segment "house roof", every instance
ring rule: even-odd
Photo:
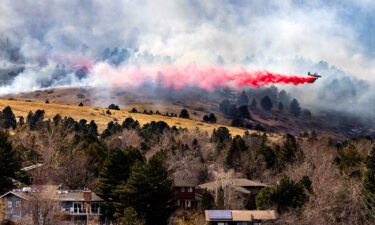
[[[21,170],[23,171],[27,171],[40,167],[44,165],[40,163],[39,163],[37,164],[36,164],[22,168]]]
[[[215,181],[199,185],[200,188],[203,188],[209,190],[214,190],[222,186],[243,187],[264,187],[268,185],[258,181],[254,181],[246,179],[224,179],[226,180]],[[239,191],[243,190],[244,189],[239,189]]]
[[[27,196],[26,196],[22,193],[14,192],[10,191],[0,196],[0,199],[6,196],[11,194],[19,197],[23,199],[27,200]]]
[[[223,212],[227,212],[229,211],[231,213],[231,217],[229,220],[228,218],[224,219],[218,218],[214,219],[209,217],[209,211],[212,211],[210,210],[205,210],[205,215],[206,221],[236,221],[241,222],[239,221],[246,222],[256,220],[273,220],[277,218],[277,213],[273,210],[214,210],[217,214],[221,214],[216,212],[218,212],[222,211]]]
[[[194,187],[198,186],[199,182],[195,179],[187,176],[183,176],[175,175],[173,176],[174,184],[177,187]]]
[[[93,202],[104,201],[103,199],[98,196],[93,192],[91,192],[91,199],[89,200],[84,200],[83,193],[84,192],[79,190],[77,191],[69,191],[71,190],[62,191],[58,190],[55,196],[52,196],[57,199],[55,200],[62,201],[84,201],[88,202],[89,201]],[[41,191],[37,190],[27,191],[22,191],[16,190],[18,191],[10,191],[0,197],[1,198],[2,198],[10,194],[12,194],[26,200],[28,200],[30,196],[40,196],[49,191]]]

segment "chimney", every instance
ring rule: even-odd
[[[86,202],[87,201],[92,199],[92,194],[91,190],[87,189],[86,188],[83,192],[83,198]]]

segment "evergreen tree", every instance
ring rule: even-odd
[[[0,195],[7,191],[8,191],[13,187],[13,183],[11,179],[11,178],[16,179],[21,168],[21,160],[17,153],[13,148],[9,140],[9,136],[6,132],[0,131]]]
[[[306,119],[311,119],[312,118],[312,114],[310,110],[306,109],[303,109],[302,112],[302,117]]]
[[[245,205],[245,209],[250,210],[256,210],[256,199],[254,194],[250,193],[251,194],[248,194],[247,198],[246,196],[244,207]]]
[[[88,126],[88,133],[95,137],[97,137],[99,135],[98,132],[97,128],[98,128],[94,120],[91,120],[91,121]]]
[[[114,149],[110,151],[104,162],[100,172],[99,178],[99,182],[97,186],[97,194],[101,197],[106,201],[106,205],[109,211],[109,215],[111,218],[115,211],[115,207],[114,203],[120,202],[118,194],[116,191],[120,185],[127,181],[131,171],[131,168],[135,163],[140,162],[142,163],[145,160],[137,148],[130,147],[124,150]]]
[[[238,104],[241,105],[247,105],[249,104],[249,100],[247,95],[245,91],[244,91],[239,95],[238,100]]]
[[[229,140],[230,140],[231,136],[230,132],[229,132],[228,128],[224,127],[220,127],[216,130],[214,129],[211,140],[216,143],[223,143]]]
[[[263,110],[268,111],[270,111],[272,109],[273,105],[271,99],[267,96],[266,96],[261,100],[260,104]]]
[[[217,121],[217,119],[214,113],[211,113],[209,116],[209,121],[212,123],[216,123]]]
[[[365,164],[366,168],[363,180],[363,188],[364,186],[363,194],[366,200],[366,205],[368,209],[375,209],[375,148],[373,148],[370,153],[365,159]],[[368,212],[369,217],[373,220],[375,220],[373,213],[373,211],[371,210],[372,211]]]
[[[78,106],[82,107],[83,106],[84,106],[82,102],[80,102]]]
[[[168,171],[163,166],[162,158],[160,154],[156,154],[146,163],[136,163],[133,167],[130,175],[126,183],[120,186],[120,188],[117,192],[120,198],[120,209],[122,208],[133,207],[140,217],[145,220],[145,224],[166,225],[168,219],[173,211],[171,202],[174,196],[173,181],[170,179]]]
[[[204,115],[203,120],[205,122],[209,122],[209,117],[206,115]]]
[[[291,208],[295,208],[302,207],[308,199],[308,196],[304,186],[300,180],[300,182],[296,182],[292,180],[288,177],[284,176],[279,182],[278,184],[272,187],[266,187],[262,189],[259,193],[256,198],[256,204],[259,209],[267,209],[271,208],[275,205],[278,212],[283,212],[287,211]]]
[[[116,110],[120,110],[119,106],[114,104],[110,104],[108,107],[108,109]]]
[[[189,119],[190,117],[188,111],[186,109],[182,109],[179,116],[180,118],[184,118]]]
[[[116,215],[117,219],[116,222],[120,225],[144,225],[145,223],[146,222],[142,219],[138,217],[140,216],[138,214],[133,207],[127,207],[129,208],[125,208],[123,212]]]
[[[133,107],[130,112],[131,113],[137,113],[138,112],[136,108]]]
[[[279,102],[277,107],[278,107],[279,112],[280,111],[283,111],[284,107],[283,103],[281,102]]]
[[[251,117],[250,113],[248,109],[248,106],[246,105],[241,105],[238,109],[238,117],[243,118],[250,119]]]
[[[204,190],[202,196],[202,209],[205,210],[213,209],[215,204],[215,202],[214,198],[210,192],[206,190]]]
[[[257,102],[255,98],[254,98],[250,106],[251,109],[256,109],[257,107]]]
[[[234,169],[240,170],[241,168],[241,152],[243,152],[247,150],[247,147],[244,141],[241,136],[237,135],[232,141],[231,146],[227,155],[226,162],[227,167],[230,168],[236,168]]]
[[[14,129],[15,129],[17,124],[15,116],[12,111],[12,109],[8,106],[2,110],[1,117],[1,127],[7,129],[11,128]]]
[[[289,109],[291,114],[295,116],[299,116],[301,113],[301,108],[298,101],[295,99],[293,99],[290,104],[290,105]]]
[[[222,187],[221,185],[217,192],[216,207],[216,209],[224,209],[225,207],[225,200],[224,191]]]
[[[236,118],[232,120],[231,125],[231,126],[238,127],[243,127],[244,125],[244,124],[243,120],[239,118]]]

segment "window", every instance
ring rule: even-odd
[[[83,212],[82,207],[82,203],[80,202],[74,202],[73,205],[73,213],[82,213]]]
[[[193,188],[192,187],[188,187],[188,192],[193,192]]]
[[[237,225],[248,225],[248,223],[246,222],[237,222]]]
[[[228,225],[228,223],[226,222],[218,222],[218,225]]]
[[[185,192],[185,187],[181,187],[181,192]]]
[[[12,201],[8,201],[7,204],[7,208],[12,208],[13,206]]]
[[[34,177],[30,177],[30,183],[33,184],[35,183],[35,178]]]
[[[179,198],[177,201],[177,205],[180,206],[181,204]]]
[[[92,203],[91,206],[91,213],[95,214],[99,214],[100,212],[99,210],[100,206],[99,208],[99,203]]]
[[[16,206],[17,208],[21,207],[21,201],[16,201]]]
[[[191,206],[191,200],[185,200],[185,208],[190,208]]]

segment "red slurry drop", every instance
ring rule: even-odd
[[[264,70],[247,70],[241,67],[233,67],[227,68],[219,66],[200,66],[192,65],[181,67],[174,66],[152,67],[133,67],[129,66],[123,67],[113,67],[104,63],[99,63],[93,67],[91,72],[95,76],[109,80],[113,85],[120,86],[138,86],[145,82],[151,82],[166,88],[180,89],[186,87],[199,87],[208,90],[213,90],[214,87],[228,87],[236,89],[244,86],[257,88],[271,84],[285,84],[298,85],[306,83],[312,83],[317,79],[313,77],[305,77],[275,73]]]

